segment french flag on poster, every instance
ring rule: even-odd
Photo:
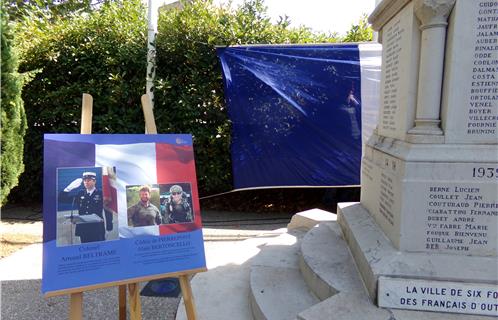
[[[191,135],[176,134],[172,135],[83,135],[61,134],[54,135],[46,134],[45,139],[45,172],[44,190],[48,190],[44,195],[44,203],[56,212],[55,203],[48,198],[54,196],[50,190],[58,190],[56,184],[58,178],[54,175],[58,169],[67,167],[98,168],[102,171],[101,185],[107,222],[116,219],[120,238],[131,238],[144,235],[165,235],[202,229],[201,219],[193,150]],[[134,225],[128,210],[139,202],[139,189],[144,186],[150,186],[150,202],[160,211],[162,219],[150,225]],[[188,214],[188,219],[172,220],[171,213],[168,214],[168,204],[171,208],[172,189],[180,191],[185,203],[183,210]],[[43,233],[47,241],[56,237],[54,227]],[[46,219],[56,219],[48,215]]]

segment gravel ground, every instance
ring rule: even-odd
[[[1,287],[1,320],[37,319],[64,320],[69,318],[69,296],[67,295],[43,299],[40,292],[41,280],[19,280],[15,281],[3,281]],[[93,319],[97,320],[106,319],[118,319],[118,290],[116,286],[108,288],[89,291],[84,293],[83,304],[83,315],[84,319]],[[176,313],[180,298],[159,297],[148,297],[140,296],[142,308],[142,319],[160,319],[171,320],[175,319]],[[145,284],[146,283],[142,283],[142,288]]]

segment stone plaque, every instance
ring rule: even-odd
[[[498,178],[498,165],[489,163],[472,164],[468,163],[432,163],[428,164],[410,164],[410,175],[414,177],[406,179],[403,188],[403,194],[407,195],[403,202],[403,217],[401,246],[408,251],[417,251],[434,252],[466,255],[497,256],[498,250]]]
[[[407,131],[413,126],[415,113],[415,94],[417,85],[418,73],[418,61],[420,37],[420,33],[418,29],[418,21],[413,13],[413,4],[410,3],[384,26],[382,36],[383,49],[382,60],[381,103],[379,118],[378,131],[380,135],[393,138],[404,139]]]
[[[443,90],[442,119],[446,142],[451,143],[498,143],[498,2],[490,0],[476,0],[474,1],[457,1],[450,18],[445,63],[445,73]]]
[[[399,164],[400,160],[385,153],[379,152],[367,145],[365,157],[362,162],[362,186],[363,190],[369,190],[361,193],[361,202],[370,212],[377,223],[391,240],[396,247],[399,248],[400,242],[401,202],[401,192],[399,175],[402,168]]]
[[[443,312],[498,316],[498,286],[484,284],[472,283],[433,281],[422,280],[384,277],[380,276],[378,282],[378,303],[380,307]]]
[[[367,145],[362,164],[362,187],[361,202],[397,249],[412,252],[425,252],[481,256],[498,256],[498,164],[485,162],[481,163],[459,162],[455,156],[438,162],[422,161],[407,161]],[[418,152],[427,155],[430,151],[432,156],[444,156],[444,151],[427,150]],[[473,152],[462,147],[459,151],[462,156]],[[397,147],[390,147],[390,150],[401,150]]]

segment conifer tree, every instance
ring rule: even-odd
[[[21,96],[22,82],[22,76],[17,72],[18,64],[17,56],[13,47],[13,33],[4,10],[2,10],[1,19],[1,115],[0,121],[1,129],[1,153],[0,157],[1,175],[0,205],[4,205],[7,201],[7,197],[13,187],[17,186],[19,176],[24,170],[23,157],[24,141],[24,137],[26,129],[26,118]]]

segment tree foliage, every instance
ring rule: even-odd
[[[140,101],[140,97],[145,90],[146,58],[146,35],[147,29],[144,9],[139,0],[118,2],[104,3],[100,9],[84,13],[69,13],[64,16],[57,16],[48,11],[35,10],[27,14],[31,15],[18,23],[19,49],[22,60],[19,67],[22,72],[32,73],[32,80],[24,87],[22,96],[25,102],[29,130],[26,136],[25,148],[30,151],[25,154],[26,171],[20,182],[18,199],[40,200],[42,187],[42,145],[44,133],[79,133],[82,93],[89,93],[94,97],[93,112],[93,133],[143,133],[144,124]]]
[[[13,20],[19,20],[28,15],[34,12],[38,13],[47,12],[54,16],[64,16],[76,12],[89,12],[93,9],[112,0],[7,0],[3,1],[5,9],[8,13],[10,18]]]
[[[17,56],[13,46],[14,40],[12,30],[8,22],[8,17],[2,9],[1,20],[1,152],[0,156],[1,170],[1,182],[0,205],[5,204],[7,198],[12,188],[18,184],[19,175],[24,171],[23,156],[24,143],[23,142],[26,129],[26,118],[21,97],[22,81],[22,77],[17,73],[18,63]]]
[[[372,41],[373,37],[373,31],[371,27],[368,22],[368,18],[365,13],[360,19],[357,24],[353,24],[350,29],[342,40],[344,42],[361,42]]]

